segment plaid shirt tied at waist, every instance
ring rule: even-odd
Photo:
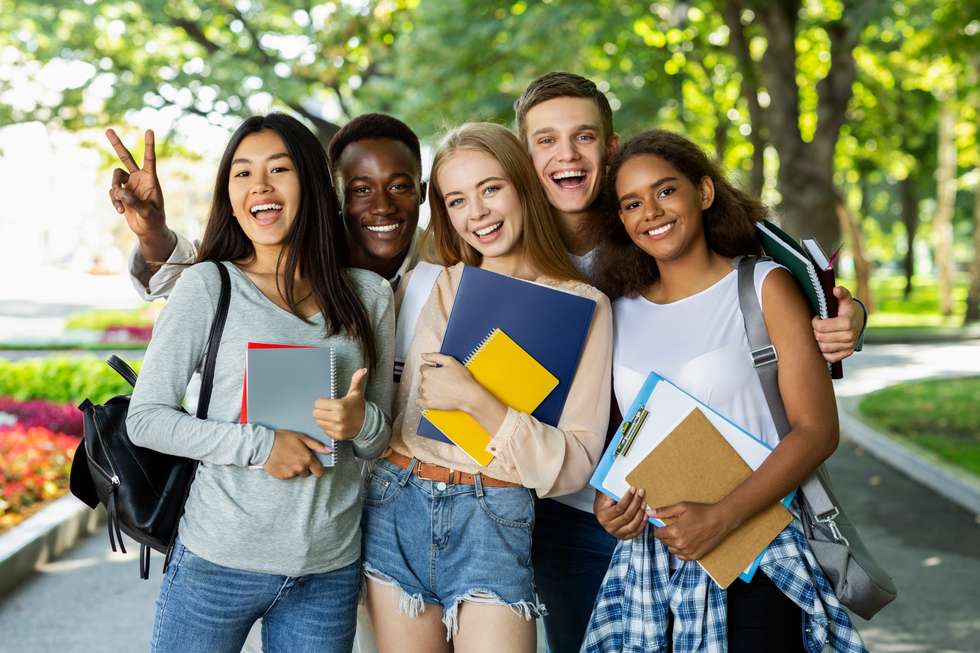
[[[648,524],[643,534],[632,540],[619,542],[597,598],[582,650],[588,653],[642,653],[667,651],[668,611],[673,614],[673,653],[725,653],[727,649],[727,617],[726,594],[695,561],[683,562],[671,575],[669,550],[653,536],[654,528]],[[757,573],[765,573],[780,590],[802,609],[804,645],[807,653],[868,653],[864,644],[815,559],[798,525],[796,521],[780,533],[765,552]]]

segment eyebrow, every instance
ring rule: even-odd
[[[281,158],[290,158],[289,154],[284,152],[280,152],[269,156],[265,160],[269,161]],[[243,163],[252,163],[251,159],[245,158],[237,158],[232,161],[232,165]]]
[[[678,179],[673,176],[669,176],[660,179],[653,183],[648,186],[652,188],[656,188],[660,186],[665,183],[672,181],[676,181]],[[619,197],[619,201],[632,198],[637,197],[638,193],[632,192]]]
[[[577,131],[588,130],[600,131],[599,126],[594,124],[581,124],[574,127],[573,130]],[[557,131],[557,127],[544,127],[534,131],[531,135],[533,137],[548,132]]]
[[[407,172],[395,172],[388,176],[387,180],[390,181],[399,177],[406,177],[410,179],[414,179],[413,175]],[[348,185],[358,181],[364,182],[368,182],[372,180],[372,177],[365,175],[360,175],[349,178]]]
[[[500,177],[492,176],[484,179],[475,184],[473,188],[478,188],[483,185],[491,181],[498,181],[507,182],[507,179]],[[447,197],[454,194],[463,195],[462,191],[451,191],[446,193],[445,193],[443,197]]]

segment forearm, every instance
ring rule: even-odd
[[[492,437],[488,448],[500,462],[515,469],[524,486],[535,490],[540,497],[567,495],[580,490],[587,484],[600,455],[603,442],[602,428],[597,425],[571,424],[567,421],[556,427],[541,422],[532,416],[512,409],[508,409],[500,427]],[[605,421],[606,415],[595,421]]]
[[[170,258],[177,245],[177,236],[170,228],[165,227],[158,231],[152,231],[139,236],[139,246],[140,252],[151,274]]]
[[[127,420],[127,431],[134,444],[172,455],[181,456],[218,465],[229,465],[246,466],[263,464],[268,457],[274,442],[274,430],[257,425],[229,423],[198,419],[185,413],[170,405],[150,403],[141,403],[131,407]]]
[[[782,500],[788,493],[797,488],[813,473],[815,469],[831,455],[837,446],[837,431],[819,430],[815,428],[801,427],[790,432],[773,451],[758,469],[720,502],[721,512],[729,516],[733,528],[772,505]]]
[[[391,423],[388,417],[374,402],[368,401],[365,405],[365,419],[361,430],[352,441],[355,455],[359,458],[366,460],[372,460],[381,456],[387,446],[391,436]]]

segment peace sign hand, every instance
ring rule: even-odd
[[[156,172],[155,162],[155,144],[153,130],[145,131],[145,149],[143,167],[139,167],[114,130],[110,128],[106,132],[106,136],[126,170],[115,168],[112,177],[112,186],[109,192],[110,199],[117,212],[124,214],[129,227],[138,238],[154,237],[167,232],[162,191]]]

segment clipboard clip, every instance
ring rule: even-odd
[[[642,428],[645,421],[649,414],[645,408],[642,407],[637,410],[632,419],[623,423],[621,430],[623,435],[614,453],[615,456],[626,455],[628,454],[635,440],[637,435]]]

